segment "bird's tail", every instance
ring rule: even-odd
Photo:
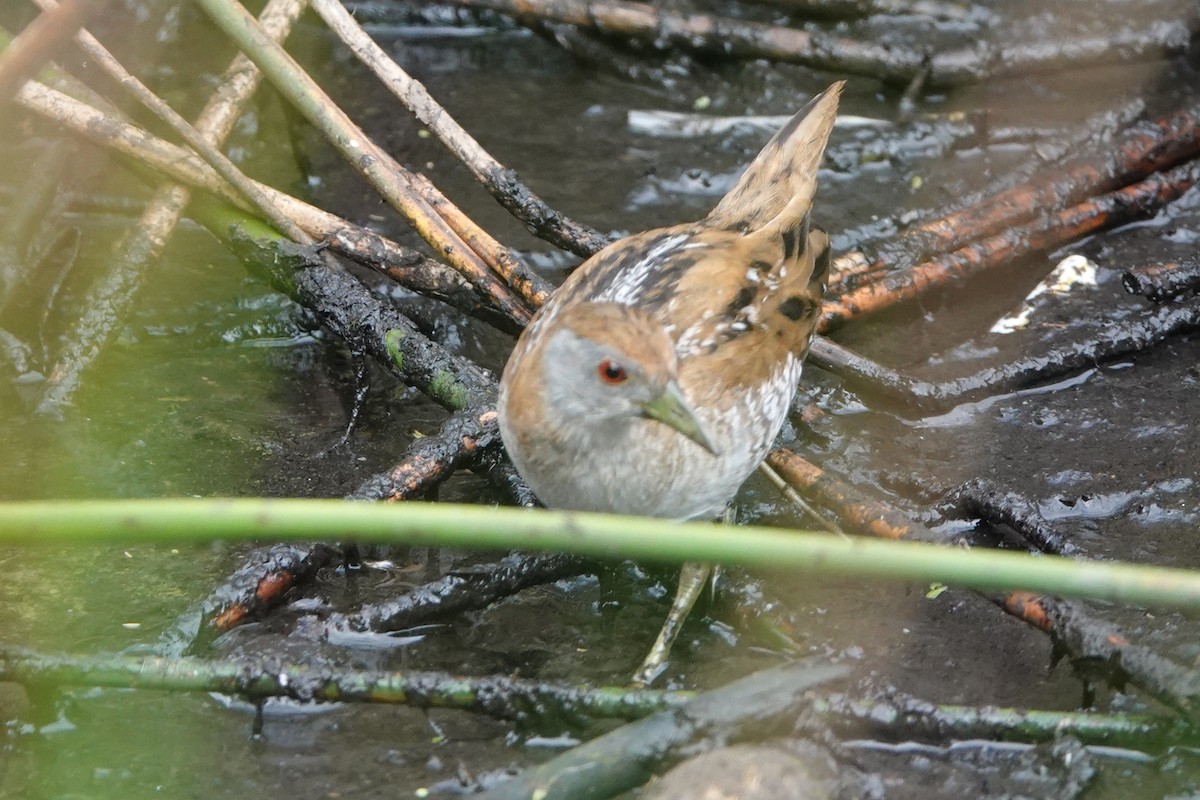
[[[834,122],[844,81],[838,81],[814,98],[802,109],[766,144],[735,185],[708,215],[704,223],[713,227],[750,233],[782,234],[808,226],[806,218],[816,189],[817,172]]]

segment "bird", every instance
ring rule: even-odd
[[[818,320],[830,258],[829,238],[810,219],[819,168],[833,126],[844,82],[836,82],[796,113],[767,143],[728,192],[702,220],[643,232],[613,242],[579,265],[543,305],[520,336],[502,374],[497,406],[501,439],[518,472],[546,507],[567,510],[631,514],[676,520],[716,518],[726,510],[744,481],[764,460],[784,424]]]

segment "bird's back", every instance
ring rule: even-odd
[[[676,342],[682,369],[700,376],[726,376],[721,388],[765,382],[789,358],[802,359],[806,353],[820,305],[830,258],[827,235],[811,225],[810,214],[819,166],[835,116],[842,83],[836,83],[802,109],[767,144],[734,186],[704,220],[629,236],[604,249],[579,268],[556,293],[551,303],[610,302],[642,308],[661,321]]]

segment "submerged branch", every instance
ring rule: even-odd
[[[495,382],[490,373],[424,336],[401,312],[343,269],[330,269],[324,262],[312,258],[311,248],[301,248],[280,240],[279,234],[251,218],[214,203],[199,200],[192,205],[195,219],[228,244],[250,269],[260,270],[260,277],[313,312],[324,326],[389,369],[402,381],[421,390],[444,407],[457,410],[470,402],[483,402],[493,394]]]
[[[1070,373],[1093,368],[1098,364],[1148,348],[1172,336],[1200,326],[1200,301],[1165,305],[1108,325],[1087,338],[999,366],[986,368],[967,376],[934,382],[922,380],[877,363],[823,337],[814,338],[809,356],[814,363],[840,377],[849,388],[867,397],[881,400],[907,410],[925,414],[942,412],[959,404],[1003,391],[1023,389]]]
[[[147,272],[158,258],[182,216],[191,196],[190,190],[176,183],[163,183],[142,213],[137,226],[90,294],[89,307],[66,340],[65,351],[51,373],[39,410],[45,413],[58,413],[60,407],[69,400],[81,381],[82,375],[120,328]],[[183,123],[197,140],[214,152],[227,137],[258,86],[260,74],[247,59],[238,55],[224,72],[221,83],[198,117],[194,128]],[[262,23],[270,35],[281,40],[285,38],[304,6],[303,0],[274,0],[263,11]],[[85,30],[78,37],[93,58],[107,67],[115,80],[135,82]]]
[[[777,447],[768,454],[768,463],[795,489],[818,497],[823,505],[833,510],[844,523],[851,528],[880,538],[895,540],[907,538],[919,540],[932,541],[934,537],[926,535],[916,535],[920,529],[904,516],[886,504],[869,497],[851,484],[811,463],[787,448]]]
[[[842,678],[848,671],[843,667],[806,662],[765,670],[693,697],[689,702],[620,728],[566,752],[478,796],[485,800],[529,800],[574,800],[581,797],[602,798],[613,796],[644,783],[654,772],[671,763],[716,745],[748,739],[760,740],[775,732],[792,732],[798,719],[814,702],[812,688]]]
[[[438,673],[361,671],[261,663],[224,663],[188,658],[130,657],[118,656],[82,658],[31,653],[0,647],[0,680],[38,686],[67,685],[222,693],[254,702],[269,698],[286,698],[307,703],[336,702],[402,704],[418,708],[449,708],[482,713],[501,719],[524,721],[578,719],[582,717],[636,719],[664,709],[678,708],[690,699],[690,693],[616,688],[576,688],[501,677],[470,678]]]
[[[244,662],[226,662],[181,658],[47,654],[0,646],[0,679],[30,686],[71,686],[218,693],[254,702],[269,698],[285,698],[304,703],[357,703],[402,704],[417,708],[452,708],[534,725],[574,723],[590,719],[638,720],[664,710],[684,708],[701,696],[689,691],[636,690],[622,687],[587,688],[497,677],[468,677],[429,672],[383,672]],[[812,712],[847,735],[863,737],[865,728],[874,737],[940,742],[969,739],[1033,742],[1050,741],[1067,734],[1086,744],[1135,747],[1144,750],[1195,743],[1200,735],[1195,724],[1175,717],[1105,714],[935,704],[899,693],[866,699],[839,694],[809,696]],[[837,667],[801,667],[771,670],[798,673],[797,682],[804,686]]]
[[[1107,714],[1008,708],[940,705],[901,694],[888,694],[867,700],[835,695],[815,698],[813,710],[845,735],[859,737],[872,736],[891,740],[910,739],[929,742],[950,742],[974,739],[1016,742],[1048,742],[1066,736],[1075,737],[1086,745],[1123,746],[1146,751],[1197,742],[1200,731],[1191,721],[1166,716]]]
[[[401,631],[468,610],[483,609],[495,601],[530,587],[550,583],[587,572],[587,563],[582,558],[559,554],[529,554],[513,553],[496,563],[481,565],[468,572],[453,572],[386,602],[363,606],[353,613],[332,613],[325,620],[325,626],[332,636],[367,632],[382,633]]]
[[[68,41],[83,26],[93,13],[99,12],[108,0],[65,0],[55,8],[43,10],[22,32],[0,51],[0,108],[5,107],[22,85],[40,70],[43,65],[54,58],[57,50]]]

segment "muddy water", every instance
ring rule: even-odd
[[[340,496],[389,463],[414,435],[435,431],[445,413],[376,370],[360,426],[340,447],[355,384],[350,356],[300,311],[245,276],[243,267],[197,230],[186,227],[145,282],[135,309],[60,421],[31,414],[41,364],[0,389],[0,495],[6,498],[213,495]],[[1149,352],[1097,366],[1052,392],[1011,393],[922,418],[872,407],[815,367],[807,371],[804,393],[828,413],[790,434],[800,452],[951,538],[969,533],[978,521],[955,518],[939,501],[963,481],[980,476],[1027,498],[1084,555],[1193,567],[1198,494],[1194,430],[1197,343],[1182,335]],[[625,233],[705,214],[768,134],[754,129],[679,138],[630,128],[630,111],[675,111],[731,116],[786,115],[837,76],[792,66],[649,57],[617,48],[601,63],[580,63],[552,43],[518,29],[387,25],[371,30],[489,150],[557,208],[604,231]],[[424,787],[451,793],[542,760],[592,729],[522,729],[455,712],[365,707],[267,708],[261,737],[252,738],[253,713],[203,697],[82,690],[42,699],[0,686],[0,713],[10,723],[0,786],[10,796],[250,796],[407,796]],[[1030,174],[1078,140],[1081,130],[1105,130],[1107,116],[1141,100],[1150,114],[1184,104],[1198,77],[1186,57],[968,87],[925,97],[920,112],[986,111],[987,126],[895,125],[899,92],[868,79],[851,79],[842,111],[888,123],[836,130],[818,198],[816,217],[845,251],[1013,177]],[[637,664],[660,623],[669,575],[621,568],[606,581],[615,610],[601,611],[598,580],[586,576],[531,591],[412,636],[348,645],[323,641],[313,611],[352,609],[489,557],[420,551],[394,554],[394,566],[350,578],[331,570],[271,620],[237,630],[215,643],[216,655],[278,657],[357,667],[447,670],[593,684],[622,683]],[[1053,666],[1047,638],[966,591],[764,575],[763,589],[794,609],[806,653],[849,665],[855,692],[895,689],[933,702],[1075,710],[1085,692],[1067,663]],[[835,337],[883,363],[929,378],[963,375],[1084,336],[1096,326],[1141,312],[1146,304],[1119,288],[1122,267],[1194,252],[1200,208],[1191,192],[1158,218],[1033,258],[840,331]],[[0,622],[5,640],[49,650],[145,652],[242,557],[240,549],[216,546],[178,552],[155,549],[5,553]],[[962,743],[948,748],[847,739],[836,758],[864,776],[858,797],[1071,797],[1180,796],[1200,788],[1200,772],[1189,750],[1157,755]],[[292,47],[373,136],[432,179],[474,218],[557,280],[575,261],[529,237],[310,20],[295,33]],[[409,243],[413,237],[313,134],[290,137],[277,100],[268,96],[235,135],[234,148],[251,172]],[[688,623],[665,679],[674,688],[711,688],[782,659],[748,632],[733,628],[720,598]],[[995,6],[993,16],[939,24],[882,18],[846,31],[894,37],[1035,37],[1099,29],[1100,23],[1013,3]],[[87,277],[103,267],[129,215],[88,211],[62,220],[85,233],[81,257],[48,321],[20,320],[54,347],[87,297]],[[1097,263],[1097,282],[1037,309],[1030,329],[1005,336],[988,332],[1063,256],[1079,253]],[[512,340],[425,301],[399,297],[441,341],[497,370]],[[1184,665],[1195,661],[1196,622],[1179,615],[1113,609],[1110,617]],[[741,520],[807,526],[766,484],[754,478],[738,499]],[[207,28],[185,13],[177,22],[180,47],[196,51],[174,75],[191,86],[195,64],[218,64]],[[1097,710],[1162,710],[1135,690],[1100,688]],[[25,130],[5,132],[3,157],[16,181],[31,149]],[[468,475],[442,489],[443,499],[489,502],[495,498]],[[109,197],[139,190],[101,175],[84,188]],[[1101,3],[1115,28],[1136,27],[1125,3]],[[1142,12],[1170,19],[1179,8],[1156,2]]]

